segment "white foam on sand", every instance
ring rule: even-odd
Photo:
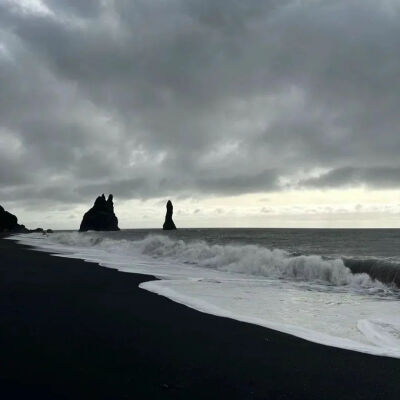
[[[103,266],[130,272],[157,276],[160,280],[142,283],[140,287],[202,312],[263,326],[300,337],[307,340],[326,345],[378,355],[400,358],[400,303],[383,284],[373,281],[364,274],[354,275],[337,260],[327,261],[317,256],[290,257],[285,251],[273,251],[255,246],[210,246],[203,242],[187,243],[162,236],[151,236],[138,241],[106,239],[97,234],[82,234],[72,232],[45,236],[35,234],[15,236],[14,239],[42,250],[65,257],[78,258],[99,263]]]

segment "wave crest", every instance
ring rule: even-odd
[[[293,256],[285,250],[275,249],[270,249],[254,245],[211,245],[203,241],[189,242],[187,243],[181,240],[173,240],[167,237],[159,235],[152,235],[137,243],[143,254],[158,258],[170,258],[197,265],[222,271],[240,273],[271,278],[280,278],[310,281],[340,286],[349,285],[368,287],[377,287],[367,273],[353,274],[350,269],[346,267],[341,259],[327,260],[317,255],[307,255]]]
[[[97,247],[108,252],[135,256],[140,255],[162,260],[168,259],[181,264],[192,264],[221,271],[280,279],[288,279],[313,282],[337,286],[349,286],[376,289],[384,289],[385,285],[371,278],[366,271],[358,271],[354,273],[345,264],[342,259],[325,259],[318,255],[292,255],[287,251],[279,249],[270,249],[255,245],[211,245],[204,241],[195,241],[187,242],[162,235],[149,235],[142,240],[132,241],[123,239],[117,240],[104,237],[97,233],[55,233],[48,238],[53,242],[63,245],[78,247]]]

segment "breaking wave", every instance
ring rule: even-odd
[[[396,287],[400,287],[400,265],[398,262],[382,259],[376,258],[360,259],[354,258],[349,259],[344,259],[345,266],[349,268],[354,274],[361,273],[365,273],[369,275],[372,279],[377,280],[384,283],[389,284],[395,285]]]
[[[283,249],[270,249],[256,245],[226,245],[210,244],[201,240],[188,242],[162,235],[149,235],[143,239],[134,241],[125,239],[117,240],[103,237],[96,233],[61,232],[50,235],[48,239],[55,244],[82,248],[95,247],[109,253],[122,254],[134,257],[139,255],[163,261],[168,260],[181,264],[191,264],[220,271],[279,279],[286,279],[311,282],[334,286],[349,286],[357,288],[375,289],[384,290],[389,288],[384,284],[397,283],[400,275],[394,267],[391,269],[387,266],[380,271],[378,264],[371,265],[367,260],[357,260],[327,259],[318,255],[293,255]]]

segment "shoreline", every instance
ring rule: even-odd
[[[151,276],[122,272],[80,260],[53,256],[0,237],[0,308],[0,342],[2,358],[0,365],[0,389],[11,396],[17,394],[36,395],[42,398],[77,398],[91,396],[95,398],[205,398],[223,396],[232,399],[286,398],[291,399],[371,399],[376,398],[399,399],[400,361],[395,359],[343,350],[313,343],[263,327],[202,313],[140,288],[138,284],[157,279]]]

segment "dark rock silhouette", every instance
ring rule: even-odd
[[[167,211],[164,224],[163,225],[163,230],[175,230],[177,229],[174,223],[172,218],[173,212],[173,206],[171,201],[169,199],[166,206],[167,210]]]
[[[93,206],[90,210],[85,213],[82,221],[80,227],[81,232],[90,230],[101,231],[119,231],[118,223],[118,219],[114,213],[113,196],[111,193],[106,201],[104,194],[100,195],[102,196],[97,197]]]
[[[46,231],[42,228],[39,227],[37,228],[29,231],[32,233],[43,233]]]
[[[23,233],[27,233],[30,231],[23,225],[18,224],[18,220],[16,216],[4,210],[4,209],[1,205],[0,208],[0,232]]]

